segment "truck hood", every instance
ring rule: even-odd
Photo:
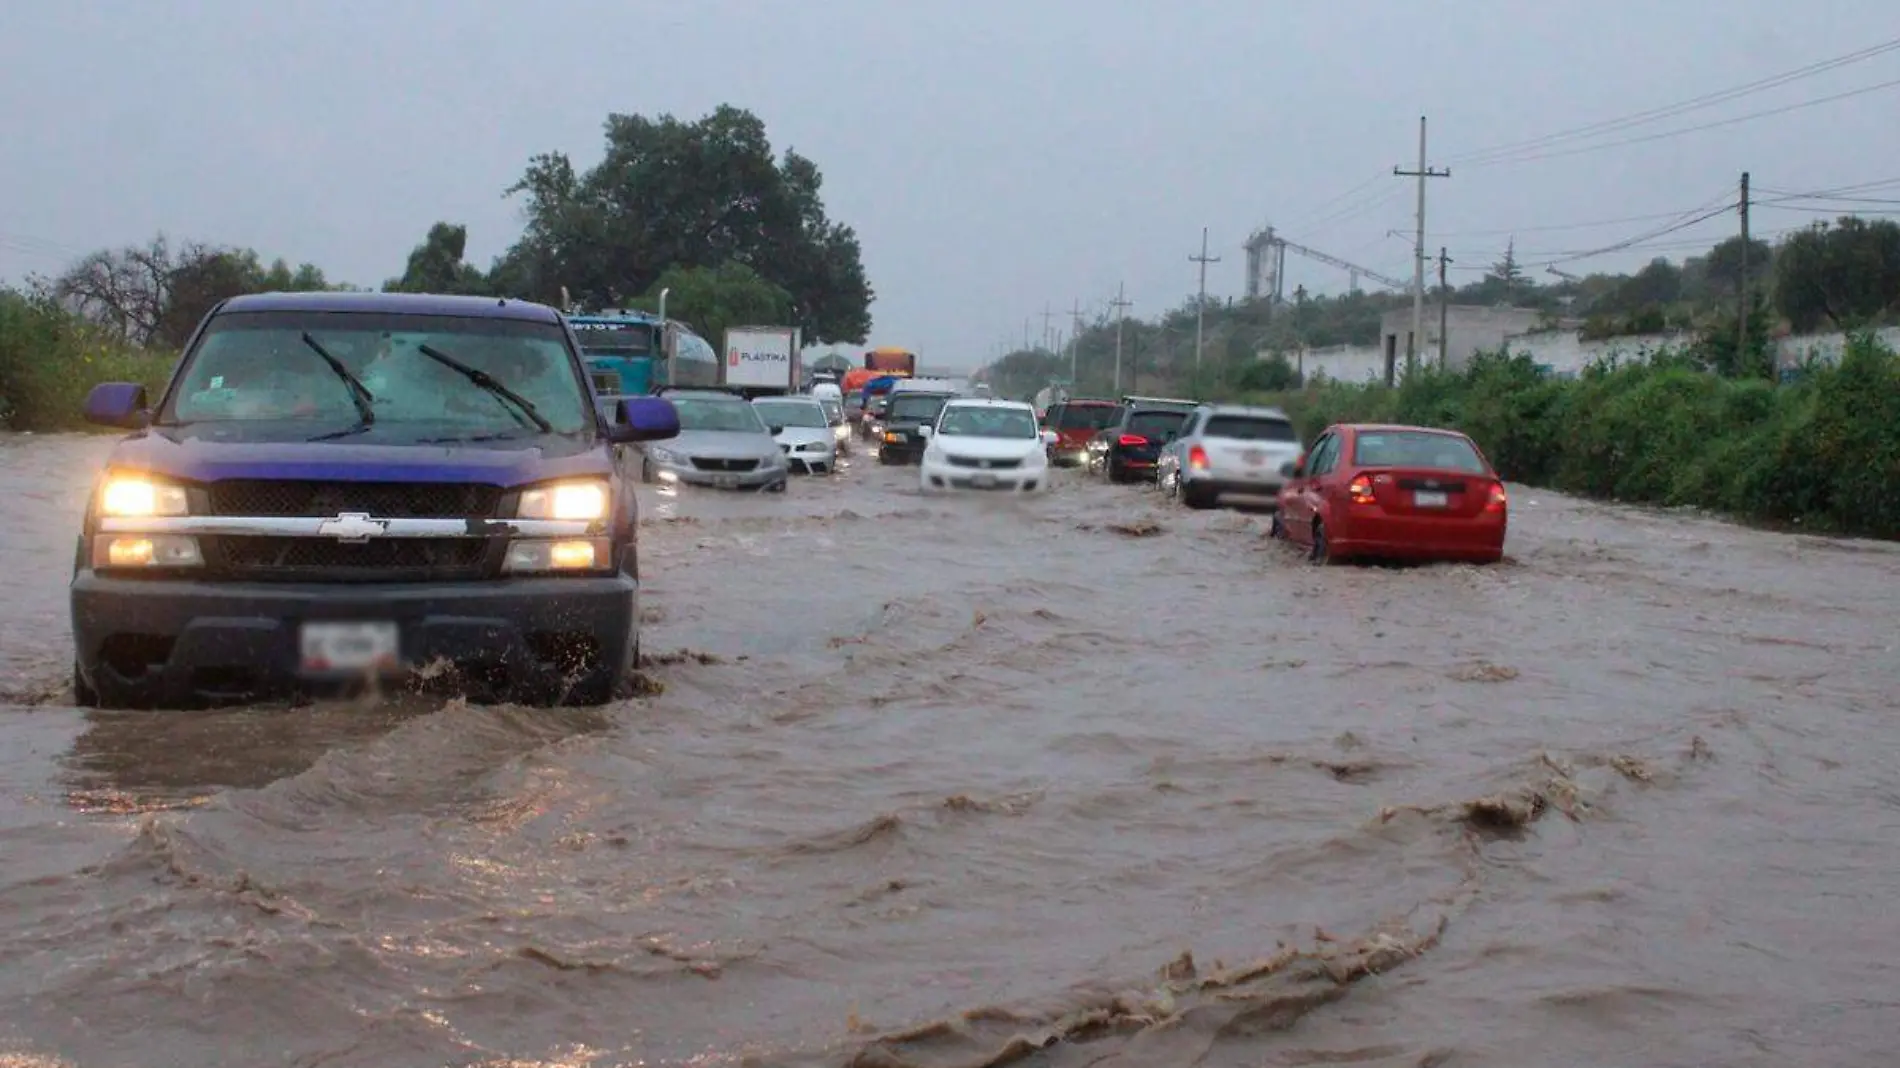
[[[407,429],[398,432],[372,431],[358,436],[318,442],[308,442],[309,428],[243,427],[226,423],[152,428],[119,441],[107,462],[110,467],[145,471],[185,481],[207,482],[225,479],[305,480],[346,482],[399,481],[454,482],[514,486],[555,478],[612,474],[609,453],[588,436],[533,435],[511,440],[433,444],[417,443]]]

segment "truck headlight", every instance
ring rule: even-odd
[[[605,519],[609,511],[610,487],[606,480],[589,479],[553,483],[526,490],[521,493],[516,518],[548,520],[580,520],[593,521]]]
[[[125,518],[179,517],[189,515],[189,504],[184,486],[164,480],[138,474],[108,474],[99,488],[99,512],[102,516]]]

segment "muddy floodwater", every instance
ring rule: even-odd
[[[1900,552],[1885,545],[1791,536],[1514,489],[1510,560],[1495,569],[1313,569],[1267,540],[1261,516],[1171,508],[1153,492],[1070,479],[1031,502],[918,497],[914,472],[857,461],[841,477],[798,480],[785,496],[645,496],[646,675],[664,691],[595,711],[374,702],[190,714],[98,714],[70,708],[65,588],[81,501],[106,445],[94,437],[0,438],[0,1064],[97,1066],[988,1066],[1875,1066],[1900,1059]]]

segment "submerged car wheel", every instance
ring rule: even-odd
[[[1280,512],[1276,509],[1270,520],[1268,535],[1271,539],[1282,541],[1287,540],[1287,533]]]
[[[1324,523],[1315,517],[1312,526],[1312,534],[1309,560],[1317,566],[1328,566],[1339,562],[1333,553]]]

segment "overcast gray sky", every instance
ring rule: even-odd
[[[1725,194],[1748,169],[1757,188],[1787,193],[1897,180],[1862,196],[1900,201],[1900,86],[1676,137],[1551,157],[1562,149],[1696,126],[1900,80],[1900,49],[1651,124],[1481,159],[1476,153],[1687,100],[1900,38],[1896,0],[1440,0],[1173,0],[539,0],[190,0],[5,0],[0,43],[0,279],[52,272],[85,251],[167,233],[319,264],[334,278],[371,286],[394,274],[434,220],[468,224],[472,258],[483,267],[518,235],[519,206],[500,197],[534,153],[560,149],[591,165],[610,111],[697,117],[724,101],[758,112],[778,148],[795,147],[822,166],[829,213],[857,229],[877,297],[871,343],[911,345],[936,366],[976,365],[1047,306],[1099,310],[1124,282],[1135,314],[1152,314],[1193,294],[1200,227],[1211,227],[1210,293],[1241,294],[1246,234],[1270,222],[1294,240],[1386,274],[1408,277],[1412,191],[1390,168],[1415,163],[1417,117],[1431,117],[1431,162],[1454,173],[1431,184],[1426,239],[1472,269],[1499,254],[1512,231],[1527,266],[1636,237]],[[1676,258],[1735,231],[1733,214],[1599,258],[1564,261],[1564,270],[1623,269],[1660,253]],[[1289,284],[1343,291],[1341,271],[1289,257]],[[1782,203],[1755,212],[1756,231],[1773,233],[1819,217]]]

